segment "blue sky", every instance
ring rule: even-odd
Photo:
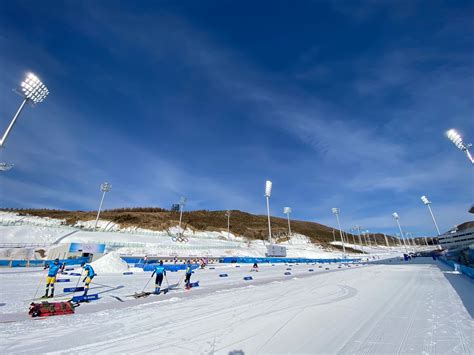
[[[406,230],[416,234],[430,234],[435,231],[427,210],[418,198],[425,193],[433,202],[433,208],[442,230],[473,218],[466,212],[473,200],[473,170],[464,156],[443,136],[446,129],[456,127],[467,139],[474,140],[473,2],[466,1],[279,1],[275,2],[207,1],[128,1],[36,2],[30,1],[0,2],[0,124],[3,131],[22,99],[13,92],[27,71],[33,71],[50,87],[50,97],[41,105],[26,108],[1,154],[1,160],[16,164],[10,172],[0,174],[1,207],[39,207],[90,210],[98,208],[100,183],[107,180],[114,185],[106,200],[106,208],[133,206],[169,206],[185,194],[190,209],[237,209],[265,214],[264,180],[273,180],[272,214],[281,216],[284,205],[293,207],[293,218],[336,225],[330,207],[339,207],[344,230],[357,223],[369,230],[396,233],[391,213],[397,211]]]

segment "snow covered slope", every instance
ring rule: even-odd
[[[450,271],[428,259],[416,259],[408,263],[377,265],[308,273],[307,266],[289,277],[282,274],[283,265],[261,269],[254,281],[245,282],[239,277],[247,271],[240,268],[227,268],[229,275],[235,276],[234,280],[221,283],[218,275],[222,270],[198,271],[195,277],[200,279],[202,287],[188,291],[170,292],[166,295],[150,296],[145,302],[88,304],[79,307],[76,315],[55,317],[39,321],[26,321],[0,325],[0,353],[54,352],[69,353],[164,353],[193,354],[206,353],[227,354],[232,351],[248,354],[265,353],[293,353],[440,354],[469,354],[474,348],[474,303],[471,296],[474,290],[472,281]],[[13,280],[24,291],[15,298],[25,297],[36,288],[27,272],[18,275],[0,274],[0,281],[10,290],[9,283]],[[146,281],[147,274],[135,278],[111,276],[96,281],[111,286],[125,285],[136,282],[135,289]],[[0,299],[7,304],[14,301],[13,294]]]
[[[266,252],[266,242],[259,240],[250,240],[224,231],[220,232],[210,231],[195,231],[188,229],[184,231],[185,243],[179,242],[173,237],[179,233],[178,228],[174,227],[166,231],[155,231],[129,228],[121,229],[115,224],[111,224],[106,221],[101,221],[102,228],[110,231],[89,231],[62,225],[63,221],[37,217],[21,216],[8,212],[0,212],[0,246],[10,243],[29,243],[44,244],[76,242],[91,243],[105,243],[108,251],[119,251],[124,254],[140,255],[181,256],[245,256],[264,257]],[[341,253],[323,248],[310,242],[309,238],[300,234],[294,234],[290,240],[283,243],[287,248],[287,257],[326,258],[340,257]],[[384,251],[380,249],[371,251],[375,253]]]

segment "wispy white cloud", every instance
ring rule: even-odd
[[[435,65],[426,71],[427,63],[443,61],[443,54],[430,48],[399,47],[345,62],[341,59],[339,64],[348,68],[353,75],[337,85],[341,88],[339,97],[318,99],[297,82],[307,80],[309,74],[326,81],[332,71],[317,62],[317,48],[305,60],[305,74],[288,83],[287,73],[268,73],[242,54],[176,16],[164,13],[160,16],[142,16],[112,11],[97,4],[83,9],[85,21],[73,24],[85,37],[99,44],[116,61],[124,51],[138,53],[144,67],[158,66],[168,57],[175,58],[177,70],[188,70],[200,80],[202,91],[227,99],[214,105],[234,105],[239,107],[239,114],[252,119],[261,130],[261,137],[273,136],[273,140],[245,139],[235,147],[214,146],[220,153],[225,147],[227,157],[193,156],[198,147],[190,147],[190,157],[179,158],[150,141],[131,139],[128,134],[101,121],[102,112],[95,114],[96,121],[87,120],[87,102],[70,108],[59,94],[55,98],[52,94],[46,106],[28,112],[28,123],[15,128],[15,138],[1,157],[16,163],[15,174],[6,178],[3,197],[12,203],[39,206],[47,195],[61,206],[73,205],[82,208],[95,208],[98,184],[107,178],[115,186],[108,200],[109,206],[140,205],[168,205],[184,194],[190,197],[189,208],[238,208],[255,212],[264,212],[260,191],[263,171],[285,188],[285,192],[275,192],[275,207],[292,199],[305,217],[333,224],[330,207],[349,206],[347,223],[367,224],[367,228],[390,228],[390,207],[379,209],[381,203],[397,208],[403,207],[405,198],[424,189],[452,190],[454,185],[460,186],[451,204],[441,193],[431,198],[443,199],[444,208],[439,209],[443,225],[449,225],[465,217],[465,202],[459,195],[473,193],[463,185],[468,183],[470,170],[451,159],[452,150],[441,148],[440,113],[446,114],[456,107],[454,116],[445,123],[466,123],[474,105],[467,89],[472,78],[472,66],[460,53],[455,66]],[[150,95],[141,91],[142,78],[122,73],[117,77],[104,71],[99,77],[100,91],[109,88],[152,117],[173,120],[184,115],[177,103],[187,102],[185,97],[166,98],[173,104],[166,117]],[[423,229],[430,227],[416,220],[423,212],[422,205],[406,210],[406,226]],[[215,175],[198,167],[200,162],[218,160]],[[19,65],[4,57],[0,64],[12,72],[19,73]],[[394,89],[407,99],[401,103],[392,102],[391,94]],[[213,130],[190,121],[190,130]],[[36,48],[46,63],[50,55]],[[292,142],[291,149],[284,146],[287,140]],[[202,108],[191,105],[190,111]],[[175,137],[178,146],[182,137]],[[28,177],[21,184],[20,176]]]

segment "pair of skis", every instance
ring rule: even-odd
[[[175,289],[179,287],[179,283],[175,283],[177,284],[170,285],[169,284],[167,288],[162,289],[159,293],[142,291],[143,292],[137,292],[132,295],[125,296],[128,297],[134,297],[135,299],[149,297],[147,296],[165,294],[169,292],[169,291]],[[199,286],[199,281],[195,281],[197,282],[190,283],[186,288],[187,289],[193,288]],[[110,296],[122,302],[124,302],[124,300],[117,296]]]

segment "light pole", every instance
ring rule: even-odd
[[[358,233],[358,237],[359,243],[361,247],[362,252],[364,252],[363,245],[360,233],[360,226],[356,225],[358,226],[355,226],[351,228],[351,232],[355,232],[357,231]]]
[[[227,218],[227,234],[229,240],[230,238],[230,221],[231,211],[229,210],[227,210],[225,214],[225,215]]]
[[[345,246],[343,236],[341,227],[340,223],[339,218],[340,209],[338,208],[332,208],[332,213],[335,214],[337,220],[338,226],[340,233],[341,240],[343,249],[343,256],[345,259],[346,255]]]
[[[362,234],[362,238],[363,236],[365,244],[368,248],[369,244],[367,240],[366,233],[365,231],[364,231],[361,232]],[[359,230],[360,232],[360,227],[359,226]]]
[[[354,234],[350,233],[352,237],[353,241],[353,244],[355,247],[356,243]],[[348,234],[349,233],[345,232],[346,240],[346,241],[350,240],[348,238]]]
[[[272,242],[272,236],[271,227],[270,214],[269,199],[271,195],[272,189],[272,182],[268,180],[266,181],[265,190],[266,203],[267,209],[268,224],[269,240],[270,245]]]
[[[441,235],[441,234],[436,221],[430,205],[431,205],[431,201],[429,201],[427,197],[424,195],[420,198],[424,205],[425,204],[428,208],[430,213],[434,224],[438,234],[438,236]]]
[[[21,89],[23,97],[24,98],[17,111],[3,135],[0,141],[0,148],[3,148],[8,137],[20,114],[28,101],[33,104],[37,104],[41,102],[46,98],[49,93],[48,89],[41,81],[41,80],[32,73],[28,73],[24,79],[21,84]],[[12,165],[5,163],[0,163],[0,171],[5,171],[11,169]]]
[[[414,238],[412,233],[410,232],[406,232],[405,235],[407,239],[408,245],[411,246],[416,246]]]
[[[370,232],[369,230],[365,230],[364,233],[366,237],[366,239],[368,242],[368,246],[371,247],[372,247],[372,244],[370,238]]]
[[[404,235],[399,221],[399,216],[397,212],[392,213],[392,215],[396,221],[400,232],[401,238],[402,238],[406,253],[408,254],[407,246],[406,243]]]
[[[181,238],[183,236],[183,232],[181,227],[182,221],[183,210],[185,205],[187,201],[187,198],[185,197],[181,197],[179,202],[180,210],[179,228]]]
[[[360,233],[360,225],[359,227],[358,225],[354,227],[354,230],[357,230],[358,234],[359,243],[363,249],[363,244]]]
[[[389,247],[389,244],[388,239],[385,233],[384,232],[384,237],[386,244],[387,247]]]
[[[469,150],[469,148],[473,145],[471,144],[464,144],[463,140],[459,133],[454,129],[451,129],[446,132],[447,137],[453,142],[453,143],[458,149],[464,152],[471,163],[474,164],[474,159]]]
[[[291,231],[290,216],[291,212],[292,214],[292,209],[289,207],[284,207],[283,213],[287,215],[288,225],[289,233],[289,237],[291,237]]]
[[[94,228],[94,230],[96,230],[100,214],[104,200],[106,192],[110,192],[112,185],[107,182],[105,182],[100,185],[100,191],[102,191],[102,196],[99,207],[95,223]]]

